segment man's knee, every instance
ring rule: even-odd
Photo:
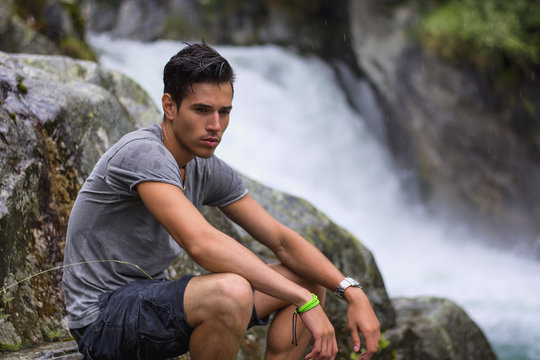
[[[221,279],[216,282],[215,291],[218,298],[218,302],[223,309],[232,311],[237,310],[241,312],[248,312],[250,316],[253,308],[253,291],[249,282],[244,278],[238,275],[229,273],[227,274],[221,274]]]
[[[214,274],[199,276],[191,280],[186,290],[186,295],[184,299],[184,303],[186,315],[191,325],[195,327],[205,323],[219,324],[245,330],[250,319],[253,309],[253,291],[248,281],[244,278],[238,275],[229,273],[221,273],[219,274]]]

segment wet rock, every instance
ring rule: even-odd
[[[381,351],[381,355],[393,355],[392,359],[459,360],[474,360],[478,359],[489,360],[497,359],[483,333],[461,308],[451,301],[446,299],[429,297],[419,298],[399,298],[391,300],[397,310],[396,327],[387,331],[384,335],[388,342],[387,346]]]

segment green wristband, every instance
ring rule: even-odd
[[[317,296],[316,295],[312,293],[312,299],[301,307],[299,309],[298,306],[294,312],[298,314],[303,313],[313,308],[319,304],[319,300]]]

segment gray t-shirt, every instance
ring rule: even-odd
[[[102,156],[80,190],[69,219],[64,260],[64,267],[63,284],[70,328],[78,328],[88,325],[96,319],[99,311],[97,301],[100,294],[114,290],[134,280],[148,278],[146,273],[155,279],[167,278],[167,268],[176,258],[182,250],[163,227],[149,212],[136,191],[136,185],[147,180],[172,184],[183,190],[187,198],[199,209],[202,205],[225,206],[245,196],[248,190],[239,175],[226,164],[215,156],[205,159],[197,157],[188,163],[186,169],[185,184],[182,183],[179,167],[172,155],[163,145],[161,127],[156,124],[150,127],[138,130],[126,135]],[[101,260],[117,260],[111,262]],[[85,262],[79,265],[70,265]]]

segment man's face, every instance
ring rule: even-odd
[[[186,152],[186,155],[193,155],[204,158],[212,156],[216,148],[220,142],[223,134],[227,127],[229,122],[229,114],[232,108],[233,89],[230,83],[222,83],[218,85],[214,83],[195,83],[192,87],[193,91],[183,98],[182,102],[173,119],[172,128],[175,137],[182,151]]]

